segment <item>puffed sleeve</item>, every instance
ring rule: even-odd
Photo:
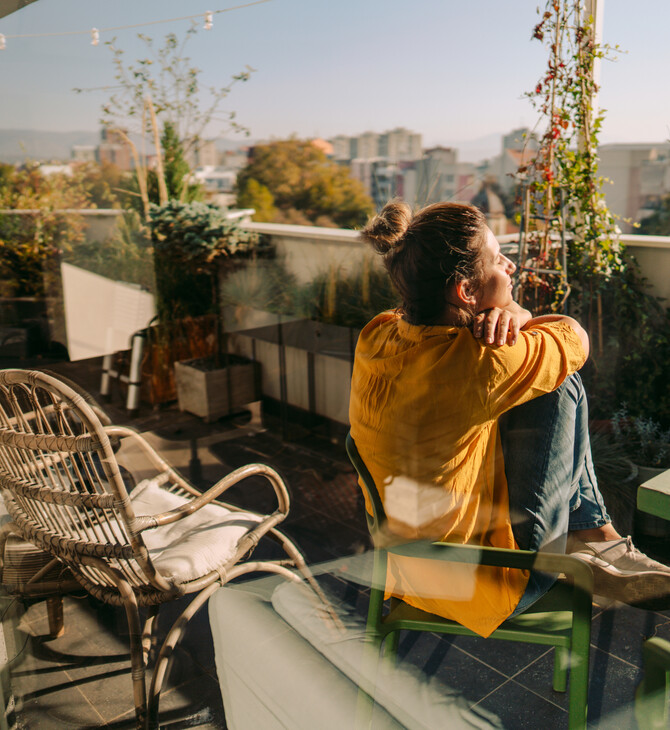
[[[586,355],[577,332],[567,322],[552,322],[535,325],[531,330],[521,332],[515,345],[496,348],[487,347],[484,355],[489,361],[490,370],[488,400],[490,418],[496,418],[514,407],[558,388],[567,376],[580,369],[586,361]]]

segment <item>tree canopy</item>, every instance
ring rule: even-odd
[[[339,166],[309,141],[290,139],[272,142],[254,147],[249,164],[239,172],[237,180],[238,205],[242,207],[255,207],[259,214],[257,220],[267,220],[273,208],[277,208],[271,220],[279,222],[301,223],[345,227],[361,227],[375,208],[360,182],[350,177],[348,168]]]

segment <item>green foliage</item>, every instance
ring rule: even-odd
[[[301,288],[297,283],[295,275],[287,269],[283,261],[278,259],[259,259],[254,257],[242,267],[230,273],[221,284],[221,304],[232,306],[244,306],[278,314],[306,314],[299,306]]]
[[[74,180],[81,187],[87,198],[87,207],[117,209],[123,206],[124,195],[123,191],[128,185],[131,175],[123,171],[117,166],[108,162],[86,162],[76,166],[74,173]]]
[[[593,43],[591,19],[584,19],[581,0],[548,0],[533,33],[533,37],[544,43],[549,51],[547,69],[528,96],[546,125],[537,154],[532,162],[519,170],[530,189],[531,212],[542,217],[527,220],[527,236],[534,248],[540,268],[562,268],[558,250],[550,245],[564,226],[569,232],[567,277],[580,310],[590,309],[589,298],[596,296],[612,277],[627,268],[615,218],[606,205],[602,188],[604,180],[598,173],[597,145],[604,112],[594,115],[592,100],[597,89],[592,68],[597,59],[610,58],[614,48]],[[555,288],[554,310],[565,299],[567,293],[564,282],[550,282]],[[531,275],[532,284],[536,282],[538,275]]]
[[[215,312],[218,308],[218,278],[220,267],[232,268],[237,259],[250,256],[259,249],[258,239],[254,234],[244,231],[234,222],[229,221],[220,207],[199,202],[183,203],[171,199],[165,206],[151,205],[149,223],[154,250],[157,297],[157,312],[160,322],[165,322],[188,316],[193,317]]]
[[[81,215],[64,211],[86,207],[88,202],[86,195],[77,181],[61,175],[43,176],[36,166],[17,170],[4,168],[0,184],[0,210],[27,211],[21,215],[0,213],[0,288],[4,296],[17,297],[45,297],[45,277],[58,265],[58,255],[69,251],[84,238],[84,224]]]
[[[161,140],[163,155],[164,176],[168,194],[168,198],[180,200],[186,202],[190,202],[202,199],[202,192],[199,185],[190,182],[189,177],[191,172],[190,167],[185,158],[182,143],[179,139],[172,123],[167,120],[164,125]]]
[[[117,224],[114,234],[105,241],[80,242],[64,259],[74,265],[113,280],[136,284],[151,292],[155,290],[153,250],[148,228],[137,211],[131,209],[124,212]]]
[[[239,172],[237,183],[238,205],[248,193],[251,179],[269,191],[278,210],[277,217],[284,222],[297,211],[304,216],[305,223],[328,222],[340,227],[355,227],[363,225],[374,210],[372,202],[365,193],[360,182],[351,178],[347,169],[329,160],[323,152],[308,141],[290,139],[256,146],[249,164]]]
[[[639,416],[633,416],[629,414],[627,405],[623,404],[611,419],[613,436],[616,444],[633,462],[639,465],[660,468],[670,468],[670,429],[665,429],[651,418]]]
[[[381,311],[396,308],[399,304],[399,298],[393,289],[387,273],[373,266],[370,259],[365,259],[356,272],[349,274],[344,273],[341,267],[333,266],[321,272],[309,283],[299,284],[293,274],[287,270],[283,262],[277,259],[269,261],[252,260],[245,267],[232,273],[221,286],[221,301],[225,304],[235,306],[241,305],[279,314],[295,315],[342,326],[361,328]]]
[[[277,210],[274,204],[274,197],[267,187],[254,178],[248,178],[238,190],[237,197],[237,206],[240,208],[255,208],[255,213],[253,219],[259,222],[269,222],[274,220],[277,214]]]
[[[380,312],[396,308],[400,303],[398,295],[393,288],[387,273],[371,265],[370,259],[365,259],[362,267],[356,273],[344,275],[339,267],[331,267],[329,271],[321,273],[306,288],[306,299],[313,303],[313,319],[342,326],[361,328]]]
[[[609,58],[617,48],[595,45],[592,36],[592,18],[584,19],[580,0],[548,0],[532,36],[546,44],[549,54],[547,69],[529,96],[546,126],[535,160],[518,171],[530,190],[531,213],[539,217],[526,219],[526,240],[530,242],[531,256],[522,263],[525,267],[563,269],[558,248],[551,246],[565,228],[568,244],[567,270],[560,278],[526,270],[521,277],[521,290],[529,301],[533,291],[556,311],[565,303],[569,313],[577,318],[592,335],[591,358],[583,373],[590,393],[592,414],[601,418],[611,413],[612,405],[627,400],[635,405],[635,411],[665,422],[670,421],[670,383],[664,375],[670,353],[670,325],[668,313],[649,292],[634,260],[621,243],[615,217],[608,209],[603,192],[603,179],[598,172],[597,145],[604,113],[593,116],[592,99],[597,89],[592,70],[597,59]]]

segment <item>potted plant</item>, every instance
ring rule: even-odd
[[[611,420],[614,442],[623,454],[627,455],[636,468],[636,476],[632,482],[635,488],[670,468],[670,429],[663,429],[660,424],[648,417],[630,415],[626,403],[615,412]],[[667,538],[670,534],[670,522],[636,510],[635,515],[635,533],[639,538]]]
[[[641,484],[670,467],[670,429],[663,429],[660,424],[649,418],[641,416],[633,416],[629,414],[627,405],[623,404],[614,414],[611,421],[614,440],[623,453],[627,454],[631,461],[636,464],[638,472],[638,478]]]
[[[162,205],[151,205],[149,211],[149,223],[154,249],[156,284],[156,305],[158,325],[154,330],[153,361],[150,365],[152,378],[161,377],[168,380],[168,398],[172,377],[181,410],[188,410],[209,420],[216,419],[242,404],[259,398],[257,366],[252,362],[230,357],[221,323],[219,290],[221,279],[247,259],[263,250],[256,236],[243,230],[226,216],[226,211],[216,206],[198,202],[185,203],[173,199]]]

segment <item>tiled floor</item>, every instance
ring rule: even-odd
[[[132,425],[151,436],[173,464],[204,488],[233,468],[256,460],[271,464],[283,474],[292,490],[292,510],[283,528],[297,542],[311,564],[358,552],[369,546],[360,493],[342,447],[312,435],[283,443],[276,431],[248,434],[241,420],[221,421],[211,427],[174,410],[158,411],[143,409]],[[18,728],[133,728],[134,720],[124,612],[100,605],[85,597],[65,599],[65,635],[52,641],[40,638],[46,631],[45,603],[37,603],[24,610],[14,599],[0,599],[10,664],[10,691],[4,683],[5,698],[12,694],[17,707],[9,719]],[[466,637],[441,637],[423,634],[405,634],[400,642],[400,655],[460,693],[473,705],[497,714],[506,728],[567,728],[566,696],[551,691],[553,649]],[[654,635],[670,639],[670,613],[652,613],[618,605],[609,607],[594,605],[588,718],[594,728],[634,728],[633,695],[641,676],[641,647],[644,639]],[[207,614],[205,609],[192,621],[175,655],[161,702],[161,728],[225,728],[225,717],[217,680]],[[251,482],[229,498],[261,511],[272,507],[262,484]],[[365,613],[366,594],[344,581],[331,579],[328,586]],[[168,626],[186,602],[162,606],[160,627]],[[69,374],[95,394],[97,379],[84,370]],[[128,421],[116,401],[108,408],[116,422]]]

